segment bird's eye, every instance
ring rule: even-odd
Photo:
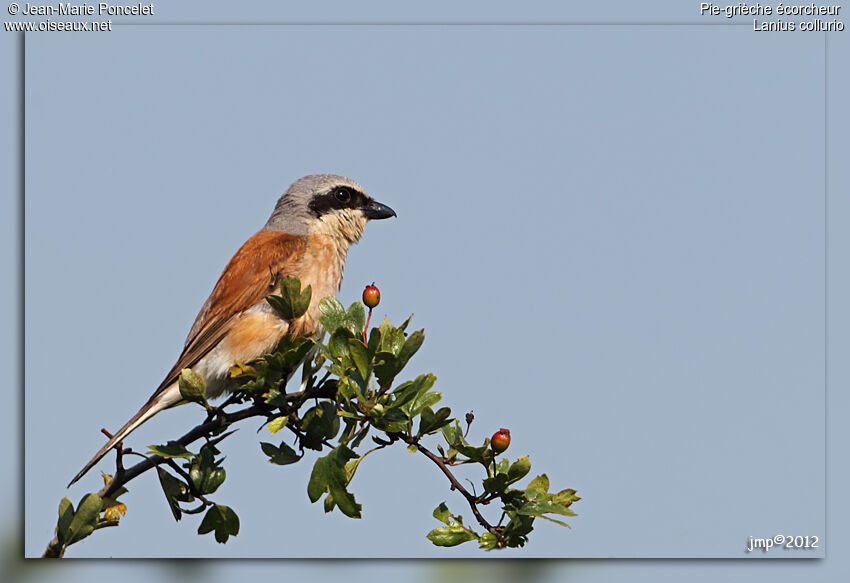
[[[348,203],[351,198],[351,193],[349,189],[345,188],[337,188],[334,193],[335,198],[340,202],[344,203]]]

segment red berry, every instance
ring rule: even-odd
[[[375,286],[373,281],[372,285],[367,285],[363,291],[362,300],[367,307],[371,309],[375,308],[380,302],[380,293],[379,289]]]
[[[511,439],[509,429],[502,428],[493,434],[490,445],[494,452],[498,454],[504,452],[510,444]]]

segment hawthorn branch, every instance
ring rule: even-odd
[[[261,398],[255,397],[252,405],[233,412],[225,412],[224,407],[244,402],[246,394],[237,392],[214,410],[203,423],[196,426],[175,441],[185,447],[202,438],[210,438],[215,432],[219,432],[242,420],[254,417],[270,417],[278,407],[266,404]],[[128,449],[124,450],[117,449],[117,460],[115,476],[96,494],[102,499],[108,498],[138,476],[162,464],[168,465],[185,479],[186,475],[171,458],[154,455],[144,455]],[[418,438],[406,433],[390,433],[390,437],[398,438],[409,445],[415,445],[419,451],[436,465],[450,482],[452,490],[459,492],[466,500],[478,524],[498,538],[503,528],[489,523],[479,510],[478,505],[487,503],[494,497],[474,496],[462,485],[449,468],[450,462],[421,445]],[[305,437],[292,422],[297,420],[297,412],[306,400],[314,398],[334,398],[337,388],[336,381],[321,382],[309,391],[300,391],[287,394],[284,399],[291,404],[283,409],[284,413],[292,416],[287,426],[300,440]],[[62,558],[65,549],[55,536],[48,545],[43,555],[44,558]],[[134,465],[125,468],[122,462],[125,454],[140,455],[143,459]],[[192,493],[206,505],[210,504],[199,492]],[[321,443],[333,450],[334,445],[324,438]],[[191,479],[186,481],[192,487]]]
[[[236,392],[216,409],[216,413],[175,441],[180,444],[186,446],[202,438],[209,438],[214,431],[225,429],[237,422],[246,419],[259,416],[268,417],[276,409],[259,400],[249,407],[230,413],[224,413],[223,408],[241,401],[245,394],[241,392]],[[122,487],[143,473],[163,463],[169,464],[170,459],[155,455],[149,456],[129,468],[125,468],[122,462],[123,455],[127,453],[136,453],[129,450],[118,450],[118,460],[115,474],[110,482],[98,491],[97,495],[102,499],[108,498]],[[329,381],[320,383],[310,391],[299,391],[285,395],[286,402],[292,403],[293,410],[298,409],[309,398],[333,397],[336,393],[336,383]],[[64,549],[58,540],[55,536],[48,545],[42,558],[61,558],[64,554]],[[324,444],[332,447],[326,440]]]
[[[195,427],[178,439],[177,443],[186,446],[203,437],[210,436],[214,431],[227,428],[236,422],[245,419],[258,416],[267,416],[272,409],[264,404],[256,404],[250,407],[222,416],[218,416]],[[127,469],[123,472],[116,473],[112,480],[97,493],[102,499],[107,497],[141,474],[161,464],[166,463],[169,458],[153,455]]]
[[[208,437],[216,430],[226,428],[235,423],[244,419],[259,416],[266,416],[273,410],[263,402],[229,414],[217,416],[195,427],[175,441],[186,446],[203,437]],[[126,484],[143,473],[163,463],[168,463],[171,459],[153,455],[126,469],[120,464],[112,480],[96,493],[101,499],[105,499],[117,491]],[[47,546],[42,558],[61,558],[64,554],[64,549],[58,540],[56,536]],[[292,398],[300,398],[301,394],[293,393]]]

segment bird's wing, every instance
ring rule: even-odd
[[[298,265],[302,261],[306,247],[306,237],[266,231],[260,231],[250,238],[236,253],[223,271],[212,292],[201,309],[189,333],[182,354],[155,392],[155,396],[176,381],[182,369],[194,367],[229,332],[236,320],[235,316],[261,301],[265,296],[274,292],[274,287],[284,275],[298,272]]]

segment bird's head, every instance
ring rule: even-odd
[[[320,234],[344,240],[348,243],[356,243],[362,235],[366,224],[370,219],[383,219],[396,216],[395,212],[389,207],[372,199],[361,186],[352,180],[342,176],[326,174],[319,174],[306,176],[295,181],[279,199],[272,214],[265,227],[268,230],[285,232],[297,235]]]

